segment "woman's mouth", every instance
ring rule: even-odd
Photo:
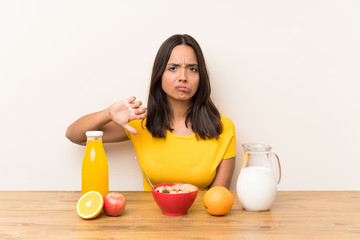
[[[190,92],[190,89],[186,87],[181,85],[177,85],[176,88],[178,90],[182,92]]]

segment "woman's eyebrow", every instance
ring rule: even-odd
[[[191,63],[193,64],[188,64],[185,66],[190,67],[197,67],[198,65],[199,64]],[[181,64],[173,63],[169,63],[166,65],[175,66],[181,66]]]
[[[180,64],[173,63],[169,63],[166,65],[176,66],[180,66]]]

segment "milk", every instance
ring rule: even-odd
[[[275,176],[270,168],[251,166],[250,167],[242,168],[239,176],[237,182],[237,194],[240,201],[243,207],[248,211],[265,211],[269,209],[274,201],[276,196],[277,190],[277,182]]]

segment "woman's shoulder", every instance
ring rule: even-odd
[[[220,115],[221,121],[223,125],[232,125],[233,126],[234,125],[232,120],[229,118],[223,115]]]
[[[227,134],[234,135],[235,133],[235,126],[232,120],[225,116],[221,115],[220,114],[221,120],[221,122],[223,126],[223,134]]]
[[[144,119],[136,119],[129,122],[129,125],[134,127],[137,126],[145,126],[146,124],[146,118]]]

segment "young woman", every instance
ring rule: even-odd
[[[229,188],[235,164],[236,146],[234,125],[231,120],[220,114],[210,98],[211,87],[202,50],[196,40],[188,35],[174,35],[165,41],[161,46],[156,56],[152,73],[147,108],[142,106],[142,102],[133,97],[116,102],[104,110],[83,116],[68,127],[66,135],[73,143],[85,145],[86,141],[85,131],[100,130],[104,132],[103,142],[118,142],[131,139],[140,165],[153,184],[168,182],[175,182],[190,183],[198,186],[200,190],[219,185]],[[150,186],[144,177],[143,180],[144,190],[151,190]]]

